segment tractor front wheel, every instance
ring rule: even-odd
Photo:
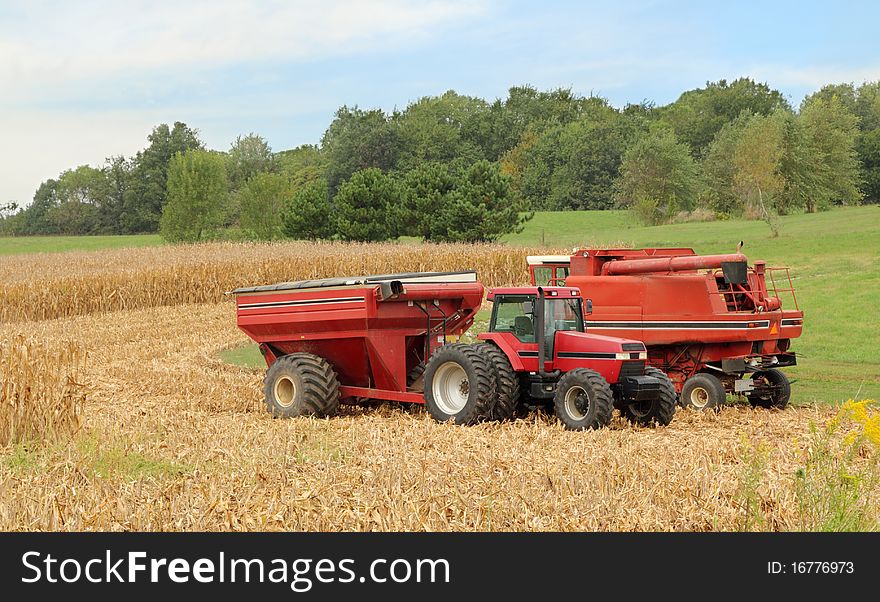
[[[680,395],[680,402],[683,407],[699,411],[711,409],[718,409],[726,402],[726,391],[720,379],[710,373],[698,373],[690,378],[685,382]]]
[[[440,422],[454,421],[458,425],[472,424],[490,418],[490,413],[496,397],[496,381],[490,361],[474,346],[463,344],[451,344],[441,348],[434,353],[427,364],[424,375],[424,392],[426,408],[433,418]]]
[[[600,374],[592,370],[582,368],[569,371],[559,380],[554,398],[554,411],[567,430],[574,430],[595,429],[607,426],[610,421],[613,408],[613,396],[610,386]]]
[[[335,413],[339,403],[339,385],[335,371],[325,359],[309,353],[292,353],[278,358],[267,371],[264,381],[264,390],[265,402],[270,413],[277,417],[319,416],[324,417]]]
[[[748,399],[751,405],[755,407],[784,409],[787,405],[790,399],[791,391],[790,381],[784,373],[777,369],[772,369],[755,373],[752,378],[760,386],[757,390],[748,395]]]
[[[647,367],[644,375],[656,378],[660,381],[660,389],[658,397],[653,399],[634,402],[623,406],[622,410],[627,419],[636,424],[644,426],[666,426],[672,421],[676,408],[678,397],[673,383],[665,373],[655,367]]]

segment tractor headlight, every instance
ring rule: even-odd
[[[637,360],[635,359],[646,360],[647,358],[647,351],[641,352],[617,352],[615,355],[615,359],[620,360]]]

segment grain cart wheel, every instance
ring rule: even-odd
[[[496,394],[493,369],[489,361],[474,345],[454,344],[442,347],[433,354],[426,367],[424,377],[424,391],[426,408],[433,418],[441,423],[454,420],[456,424],[471,424],[488,419]]]
[[[657,398],[650,400],[637,401],[622,407],[622,411],[626,418],[632,422],[644,426],[666,426],[672,421],[678,401],[678,397],[674,385],[665,373],[655,367],[647,367],[644,375],[660,379],[660,394]]]
[[[265,402],[270,413],[277,417],[317,416],[324,417],[335,413],[339,403],[339,385],[335,371],[326,360],[313,354],[305,353],[293,353],[278,358],[267,371],[264,381]]]
[[[610,387],[603,377],[593,370],[579,368],[568,372],[559,380],[554,398],[554,407],[556,415],[568,430],[576,430],[593,429],[605,427],[610,421],[613,408],[613,395]]]
[[[753,381],[767,388],[763,391],[756,391],[749,394],[748,399],[751,405],[756,407],[784,409],[787,405],[790,399],[791,392],[790,381],[784,373],[777,369],[771,369],[766,371],[758,372],[753,375]]]
[[[696,410],[719,409],[726,400],[726,392],[723,383],[714,375],[706,373],[698,373],[687,380],[684,384],[680,397],[680,402],[683,407]]]
[[[490,419],[501,421],[512,418],[516,409],[520,395],[520,387],[518,375],[513,369],[506,355],[495,345],[488,343],[477,346],[479,350],[488,358],[493,368],[496,381],[496,400],[490,412]]]

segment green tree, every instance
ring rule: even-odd
[[[201,240],[207,233],[223,225],[228,211],[228,188],[225,161],[222,155],[214,152],[198,150],[190,150],[173,156],[168,167],[167,190],[168,199],[162,214],[160,224],[160,233],[164,239],[173,242],[193,242]]]
[[[230,190],[236,191],[243,187],[251,178],[261,173],[276,171],[275,159],[270,146],[266,140],[258,135],[251,133],[246,136],[238,136],[231,146],[227,154],[227,172]]]
[[[744,127],[734,151],[733,161],[735,169],[734,178],[734,189],[749,207],[757,211],[770,227],[774,237],[778,236],[778,222],[770,211],[784,189],[785,180],[780,168],[784,152],[784,133],[782,119],[772,117],[753,116]]]
[[[447,163],[427,162],[419,165],[407,173],[403,181],[404,189],[404,210],[402,218],[402,234],[420,237],[427,241],[444,239],[447,234],[446,225],[438,218],[453,201],[452,194],[460,184],[461,176]]]
[[[290,195],[289,180],[283,175],[264,172],[251,177],[237,195],[240,207],[240,227],[252,238],[262,240],[272,240],[283,236],[282,212],[286,200]]]
[[[482,159],[470,166],[463,175],[462,179],[451,195],[451,202],[445,205],[436,217],[445,232],[436,234],[432,239],[445,241],[464,242],[494,242],[503,235],[522,231],[523,224],[533,217],[533,213],[527,212],[524,203],[511,199],[509,178],[503,175],[497,165]]]
[[[70,235],[84,235],[101,233],[101,213],[108,210],[110,191],[109,183],[103,171],[83,164],[75,169],[63,172],[59,177],[56,189],[56,205],[49,210],[46,217],[54,226],[52,231]]]
[[[699,168],[691,156],[687,146],[677,141],[674,133],[668,127],[654,126],[630,146],[624,155],[620,170],[620,176],[616,182],[616,199],[621,206],[631,207],[644,222],[651,224],[661,223],[683,210],[689,210],[694,207],[701,186]]]
[[[48,219],[49,212],[58,205],[57,191],[58,181],[50,178],[41,183],[34,195],[32,203],[20,211],[16,218],[14,226],[14,233],[18,235],[28,235],[57,234],[56,226]]]
[[[736,119],[725,124],[717,134],[710,145],[705,150],[702,162],[702,168],[707,188],[706,204],[714,211],[731,215],[743,213],[743,205],[734,188],[734,180],[736,173],[736,167],[734,161],[735,152],[743,131],[752,116],[745,112]]]
[[[523,200],[533,209],[561,210],[572,209],[603,209],[613,207],[613,183],[618,175],[623,153],[628,145],[647,127],[647,117],[635,111],[621,113],[603,104],[594,104],[584,110],[580,118],[573,122],[548,128],[540,134],[529,128],[522,137],[519,144],[509,151],[501,161],[502,172],[511,176],[511,183],[514,196]]]
[[[318,146],[310,145],[302,145],[293,149],[277,152],[274,156],[278,171],[287,177],[293,190],[297,189],[320,179],[326,179],[327,165],[327,160],[324,154]]]
[[[875,203],[880,202],[880,129],[875,129],[862,135],[860,141],[860,146],[859,151],[864,170],[864,190],[867,197],[870,201]]]
[[[779,109],[790,110],[788,103],[780,92],[748,78],[740,78],[729,83],[725,80],[714,82],[707,82],[706,87],[685,92],[673,103],[657,110],[659,117],[672,126],[678,140],[688,145],[696,156],[701,156],[723,126],[739,117],[741,113],[768,115]]]
[[[355,241],[383,241],[398,238],[402,211],[403,190],[397,181],[376,168],[370,168],[353,173],[352,177],[342,184],[334,198],[334,220],[337,233],[342,240]]]
[[[132,168],[130,182],[125,194],[123,211],[120,216],[122,229],[125,233],[157,232],[167,196],[167,184],[169,163],[176,153],[183,153],[189,150],[204,150],[203,144],[199,138],[197,131],[180,122],[175,122],[171,129],[166,123],[156,126],[148,137],[149,146],[138,153],[132,160]]]
[[[470,139],[483,149],[482,155],[490,161],[496,161],[500,159],[520,142],[524,134],[530,130],[537,134],[544,132],[548,128],[573,122],[589,112],[609,105],[605,99],[597,97],[582,97],[575,94],[570,89],[562,88],[546,91],[539,91],[531,86],[517,86],[509,89],[507,98],[503,100],[499,99],[490,105],[489,110],[478,114],[470,128],[472,133]]]
[[[100,216],[100,230],[105,233],[120,234],[125,232],[122,216],[124,209],[125,197],[131,181],[131,163],[123,156],[114,156],[107,159],[102,170],[106,180],[107,190]]]
[[[478,142],[480,135],[476,129],[479,117],[488,111],[488,106],[484,100],[460,95],[451,90],[438,97],[424,97],[408,106],[405,111],[395,116],[401,140],[401,155],[397,166],[405,171],[427,161],[448,162],[458,158],[469,164],[483,157],[483,151]]]
[[[334,226],[331,214],[331,206],[329,200],[329,190],[326,180],[319,179],[299,187],[294,193],[287,198],[282,212],[283,232],[287,237],[303,240],[331,239],[334,233]]]
[[[344,105],[336,112],[335,117],[322,138],[321,147],[328,161],[326,176],[331,190],[335,191],[357,171],[373,168],[386,172],[396,167],[402,146],[401,138],[396,121],[388,119],[384,112],[378,109],[365,111],[355,107],[350,109]]]
[[[818,161],[819,184],[816,203],[807,206],[808,210],[814,210],[830,204],[857,204],[861,199],[861,168],[856,147],[859,135],[858,126],[859,118],[848,110],[843,102],[836,96],[829,100],[819,97],[807,101],[802,105],[799,118],[803,125],[810,149]]]

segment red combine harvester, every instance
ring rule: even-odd
[[[458,337],[471,326],[485,291],[474,272],[401,274],[305,281],[235,289],[238,326],[259,344],[268,366],[263,388],[267,407],[275,416],[331,415],[341,401],[371,399],[424,404],[435,419],[463,424],[511,417],[522,396],[553,403],[555,413],[569,430],[605,427],[615,406],[637,425],[668,424],[675,412],[676,394],[672,382],[658,369],[645,367],[647,351],[641,342],[584,333],[583,303],[577,289],[553,287],[508,288],[489,291],[494,304],[489,333],[480,334],[481,343],[449,343],[449,337]]]
[[[683,406],[699,409],[717,407],[726,400],[726,394],[744,394],[754,406],[784,408],[790,398],[790,381],[778,368],[796,365],[796,355],[790,351],[791,339],[801,336],[804,313],[799,310],[788,268],[769,268],[760,260],[749,268],[745,254],[697,255],[691,248],[659,248],[655,249],[582,249],[569,256],[532,256],[528,260],[532,283],[574,286],[593,302],[593,313],[585,324],[590,331],[642,340],[648,348],[648,363],[666,372],[674,382]],[[795,309],[783,309],[779,293],[789,293]],[[777,288],[774,272],[786,280],[787,288]]]

